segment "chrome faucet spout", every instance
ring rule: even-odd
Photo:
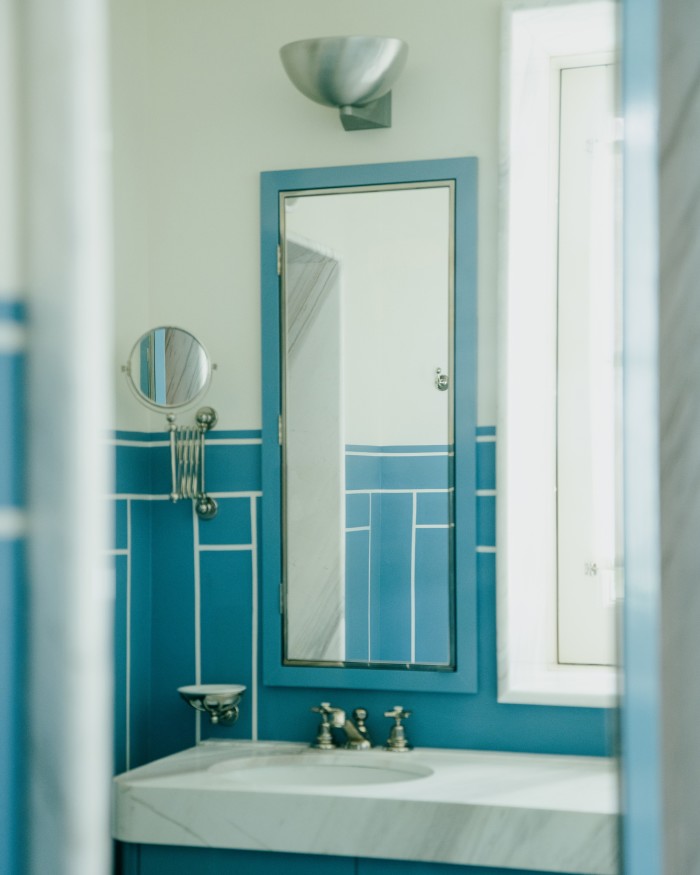
[[[337,747],[330,730],[335,729],[343,730],[345,737],[344,748],[352,750],[366,750],[371,748],[371,743],[365,722],[368,715],[364,708],[356,708],[352,714],[352,719],[347,718],[344,710],[333,706],[326,701],[319,706],[313,707],[311,710],[321,715],[321,722],[313,747],[324,750],[332,750]]]
[[[353,720],[346,718],[342,727],[346,736],[345,748],[353,750],[366,750],[371,748],[371,743],[365,722],[367,718],[367,711],[361,707],[354,710],[352,715]]]

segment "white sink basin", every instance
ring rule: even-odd
[[[198,746],[117,776],[114,782],[114,837],[125,842],[428,862],[495,869],[592,875],[620,875],[617,762],[596,758],[417,748],[403,755],[376,749],[365,751],[319,751],[291,741],[204,741]],[[334,870],[333,860],[329,856],[328,871]]]
[[[277,756],[231,759],[212,766],[209,770],[240,785],[269,786],[355,786],[397,783],[428,777],[433,774],[433,770],[426,766],[402,760],[400,754],[378,755],[365,752],[329,753],[306,753],[287,756]]]

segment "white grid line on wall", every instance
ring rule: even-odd
[[[199,544],[197,549],[201,552],[223,552],[246,551],[251,551],[254,549],[253,544],[223,544]]]
[[[253,741],[258,741],[258,576],[257,572],[258,564],[257,537],[257,497],[250,497],[251,545],[252,611],[251,660],[251,737]]]
[[[160,448],[168,447],[170,443],[168,439],[160,440],[143,440],[127,438],[116,438],[109,441],[110,446],[123,447]],[[262,438],[225,438],[207,437],[206,441],[207,445],[214,444],[218,446],[249,446],[262,444]],[[5,351],[0,348],[0,352]]]
[[[27,529],[27,516],[24,511],[13,507],[0,507],[0,538],[4,540],[19,540],[26,536]]]

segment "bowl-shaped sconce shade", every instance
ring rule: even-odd
[[[376,100],[389,92],[403,69],[409,48],[401,39],[384,37],[347,36],[319,38],[296,41],[283,46],[280,50],[282,63],[292,83],[308,98],[322,105],[338,107],[351,106],[364,106]]]

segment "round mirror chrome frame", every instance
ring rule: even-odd
[[[198,338],[190,332],[177,326],[167,325],[158,325],[142,334],[133,345],[126,364],[122,366],[122,371],[125,375],[128,385],[138,401],[150,409],[156,411],[165,411],[180,410],[193,404],[204,395],[211,382],[212,372],[216,366],[212,362],[207,350]],[[165,330],[178,331],[189,336],[200,348],[204,356],[206,364],[206,377],[201,388],[185,401],[177,404],[160,404],[152,400],[144,394],[134,380],[132,369],[133,360],[145,338],[159,330]]]

